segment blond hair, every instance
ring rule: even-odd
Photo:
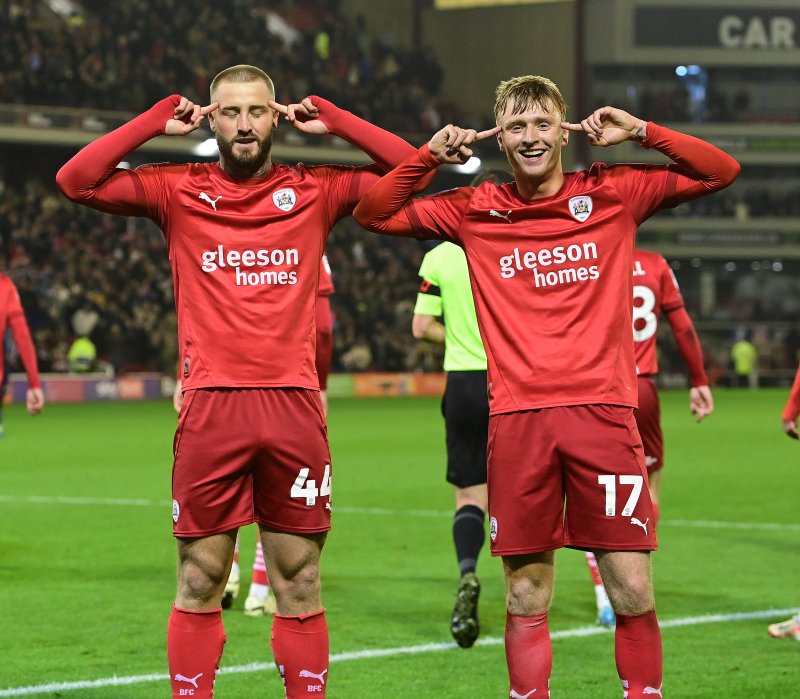
[[[261,81],[266,84],[272,97],[275,98],[275,89],[273,81],[266,72],[254,66],[245,64],[239,64],[225,69],[216,75],[212,81],[210,87],[210,93],[212,100],[215,91],[222,82],[246,83],[250,82]]]
[[[546,77],[530,75],[525,75],[512,78],[499,84],[495,92],[496,98],[494,106],[494,113],[497,121],[504,114],[510,103],[512,106],[512,114],[518,114],[524,112],[529,106],[537,105],[546,110],[557,112],[561,120],[566,120],[567,105],[559,89],[555,83]]]

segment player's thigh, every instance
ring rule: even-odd
[[[564,484],[560,460],[550,427],[547,410],[533,410],[491,416],[490,421],[488,455],[488,480],[491,548],[493,555],[509,556],[547,551],[559,548],[563,543]]]
[[[616,612],[629,615],[644,614],[655,606],[650,555],[649,551],[597,551],[596,555],[604,584]]]
[[[586,405],[558,409],[561,418],[554,429],[557,433],[566,476],[565,545],[590,550],[650,550],[656,547],[652,505],[648,491],[643,449],[631,408],[611,405]]]
[[[180,589],[188,592],[194,588],[208,584],[219,586],[226,582],[229,574],[233,558],[237,534],[236,530],[226,532],[206,537],[194,538],[177,538],[178,562],[178,576]]]
[[[445,392],[442,403],[442,411],[445,419],[447,454],[447,468],[446,481],[459,488],[465,488],[485,483],[487,479],[486,471],[489,412],[486,388],[486,371],[481,371],[449,372]]]
[[[648,472],[657,471],[663,467],[664,459],[664,449],[659,396],[653,378],[640,376],[638,382],[639,408],[634,410],[634,416],[642,441],[645,457],[645,462]]]
[[[279,531],[303,534],[319,533],[330,529],[332,468],[325,418],[318,392],[302,389],[274,389],[262,392],[263,413],[269,417],[264,426],[263,449],[253,469],[253,497],[256,521],[263,527]]]
[[[261,528],[261,535],[266,564],[271,584],[275,593],[278,613],[284,615],[293,615],[314,613],[321,607],[320,558],[327,532],[303,535]]]
[[[252,413],[249,392],[224,389],[198,389],[186,391],[174,441],[174,459],[172,475],[173,509],[173,534],[182,537],[199,537],[222,533],[253,522],[252,493],[250,467],[259,450],[257,431],[252,428],[261,416]]]

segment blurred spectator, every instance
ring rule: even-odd
[[[734,387],[740,388],[746,386],[752,389],[758,388],[758,353],[755,347],[744,334],[740,334],[738,338],[731,348],[731,357],[733,364],[733,371]]]
[[[79,336],[73,342],[68,352],[67,357],[71,373],[89,373],[95,370],[97,355],[97,351],[93,342],[87,336]]]

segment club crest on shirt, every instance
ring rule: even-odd
[[[172,518],[174,523],[177,523],[180,515],[180,506],[177,500],[173,499],[172,508]]]
[[[495,542],[497,537],[498,531],[498,525],[496,517],[492,516],[490,520],[490,535],[491,541]]]
[[[580,222],[583,222],[587,220],[591,214],[593,205],[591,197],[587,196],[577,196],[570,199],[568,203],[570,212],[573,217]]]
[[[280,209],[284,211],[290,211],[294,206],[296,202],[296,194],[292,188],[286,188],[275,191],[272,196],[274,204]]]

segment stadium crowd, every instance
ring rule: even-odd
[[[338,3],[319,0],[297,3],[287,0],[267,3],[245,0],[220,5],[197,0],[136,0],[124,3],[109,3],[97,0],[61,4],[70,9],[59,15],[34,1],[0,0],[0,103],[90,108],[138,113],[164,97],[165,86],[187,96],[202,98],[208,93],[208,78],[222,66],[243,63],[269,66],[270,73],[279,77],[278,98],[299,99],[308,94],[320,94],[344,108],[397,133],[427,133],[456,118],[453,105],[440,97],[441,69],[430,50],[401,48],[391,32],[373,36],[361,15],[352,20],[337,10]]]

